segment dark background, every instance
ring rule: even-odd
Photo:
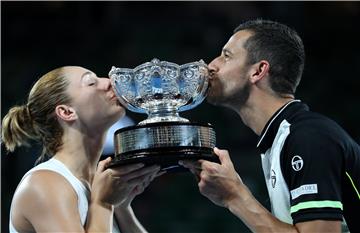
[[[232,34],[233,29],[244,20],[259,18],[275,20],[284,23],[297,30],[303,39],[307,56],[303,79],[298,89],[297,98],[307,102],[312,110],[325,114],[343,126],[356,141],[360,142],[359,78],[360,54],[359,24],[360,6],[359,2],[5,2],[1,1],[1,119],[12,105],[24,103],[32,85],[40,76],[55,68],[66,65],[76,65],[83,66],[93,71],[99,76],[107,76],[111,66],[132,68],[155,57],[180,64],[202,59],[208,63],[220,53],[222,47]],[[245,225],[227,210],[214,205],[207,199],[199,194],[195,180],[189,173],[165,175],[155,180],[147,190],[133,202],[134,209],[141,222],[151,232],[249,232]],[[255,148],[257,141],[257,136],[242,124],[239,116],[229,110],[204,103],[197,108],[182,114],[186,118],[199,122],[210,122],[216,129],[218,147],[229,149],[233,161],[241,177],[261,203],[269,207],[268,198],[261,168],[259,155]],[[37,146],[27,149],[19,149],[14,153],[6,154],[2,145],[1,166],[1,232],[8,232],[9,209],[12,196],[18,183],[25,172],[31,168],[40,151]],[[137,123],[146,116],[127,112]]]

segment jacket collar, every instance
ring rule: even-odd
[[[271,147],[277,133],[279,127],[282,121],[290,117],[296,112],[302,109],[304,110],[308,110],[308,107],[299,100],[292,100],[287,103],[281,107],[281,108],[276,111],[266,124],[259,137],[258,144],[257,142],[257,146],[260,150],[263,154],[267,149]]]

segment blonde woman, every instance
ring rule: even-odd
[[[113,124],[125,115],[125,110],[118,102],[111,87],[109,79],[96,77],[96,74],[84,68],[75,66],[66,66],[51,71],[40,78],[31,89],[26,105],[12,107],[2,121],[2,141],[8,150],[13,151],[17,146],[29,145],[30,140],[36,140],[43,144],[43,152],[38,161],[43,161],[47,155],[51,159],[41,163],[24,175],[16,190],[12,201],[10,213],[10,232],[117,232],[119,227],[121,232],[145,232],[144,228],[135,217],[130,205],[134,197],[143,191],[146,186],[158,175],[159,166],[146,167],[142,164],[135,164],[111,169],[106,167],[112,158],[99,162],[107,130]],[[117,218],[113,220],[114,210]]]

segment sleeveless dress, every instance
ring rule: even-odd
[[[51,159],[34,167],[25,174],[19,184],[18,187],[25,178],[34,172],[40,170],[48,170],[53,171],[63,176],[70,184],[76,193],[78,200],[78,208],[82,226],[84,226],[87,218],[89,198],[90,198],[90,193],[89,191],[80,180],[76,178],[66,166],[61,162],[55,158],[51,158]],[[11,209],[10,211],[10,216],[9,231],[12,233],[16,233],[18,232],[15,228],[12,222],[11,217]],[[115,220],[113,222],[113,230],[112,232],[116,233],[120,233],[120,232]]]

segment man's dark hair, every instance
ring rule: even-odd
[[[279,94],[294,94],[301,79],[305,60],[305,55],[303,43],[297,32],[285,25],[280,23],[268,20],[256,19],[241,24],[233,31],[235,33],[241,30],[248,30],[254,34],[245,42],[244,47],[248,53],[247,60],[249,64],[253,64],[261,60],[265,60],[269,62],[270,66],[269,72],[270,76],[270,84],[272,89]]]

